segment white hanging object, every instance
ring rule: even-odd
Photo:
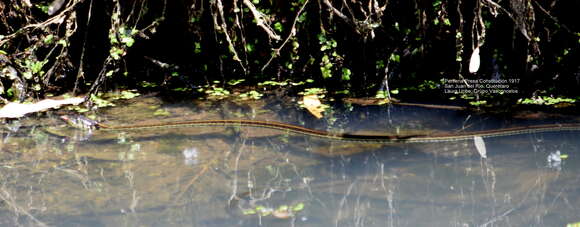
[[[480,136],[474,136],[474,142],[476,149],[482,158],[487,158],[486,153],[486,151],[485,142],[484,142],[482,137]]]
[[[476,47],[473,51],[473,52],[470,59],[469,68],[469,72],[472,73],[476,73],[478,70],[480,66],[480,60],[479,47]]]

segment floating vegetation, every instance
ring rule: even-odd
[[[205,86],[197,89],[198,92],[202,92],[206,94],[209,98],[216,99],[223,99],[228,97],[231,93],[230,91],[225,88],[218,86],[219,81],[214,81],[214,84]]]
[[[227,84],[232,86],[240,84],[244,82],[246,80],[244,79],[234,79],[236,80],[231,80],[227,82]]]
[[[168,116],[172,114],[168,111],[164,109],[158,109],[152,114],[155,116]]]
[[[424,80],[416,86],[404,87],[400,88],[401,91],[419,91],[421,92],[426,91],[439,89],[443,83],[443,81],[425,80]]]
[[[543,96],[538,96],[536,97],[520,99],[518,100],[518,104],[542,105],[553,105],[566,103],[571,104],[576,102],[576,99],[570,98],[559,97]]]
[[[241,211],[243,215],[249,216],[256,215],[263,217],[271,216],[278,219],[287,219],[295,216],[299,212],[303,211],[306,205],[302,202],[300,202],[292,205],[288,205],[284,204],[279,206],[275,209],[272,207],[267,207],[262,205],[258,205],[251,209],[244,209]]]
[[[239,95],[240,98],[245,100],[250,99],[258,100],[259,99],[264,95],[256,91],[252,90],[253,91],[250,91],[243,93]]]

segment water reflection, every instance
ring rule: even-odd
[[[293,135],[281,131],[251,128],[219,127],[215,128],[194,128],[162,129],[121,133],[96,131],[84,141],[39,130],[2,131],[0,162],[0,226],[293,226],[561,226],[579,221],[579,149],[578,132],[548,133],[485,139],[486,159],[482,157],[474,141],[440,143],[387,145],[346,143]],[[460,129],[467,117],[451,111],[438,114],[396,109],[389,110],[391,119],[384,119],[385,109],[371,107],[357,111],[343,113],[348,123],[342,123],[345,130],[380,129],[390,124],[420,129],[445,125]],[[494,119],[489,125],[475,125],[471,127],[488,128],[500,123]],[[471,117],[466,122],[484,122],[489,119]],[[192,113],[180,112],[179,118]],[[214,117],[210,113],[194,113]],[[308,127],[318,127],[315,122]]]
[[[183,153],[184,161],[185,165],[189,165],[191,166],[196,165],[199,161],[197,160],[198,156],[198,153],[197,148],[193,147],[189,147],[189,148],[184,149],[182,153]]]
[[[558,150],[557,150],[550,153],[547,158],[547,165],[548,167],[559,171],[562,170],[562,155],[560,151]]]

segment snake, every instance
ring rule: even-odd
[[[275,121],[251,120],[239,119],[195,120],[161,123],[130,125],[111,125],[92,120],[82,116],[73,117],[65,115],[60,117],[69,124],[77,128],[102,130],[103,131],[124,131],[154,129],[162,129],[188,127],[200,127],[223,126],[264,128],[278,130],[290,133],[332,140],[351,142],[384,143],[420,143],[447,142],[471,140],[476,137],[487,138],[508,136],[547,132],[574,131],[580,131],[580,123],[543,124],[477,131],[470,131],[455,133],[443,133],[400,135],[375,135],[343,133],[319,130],[304,127]]]

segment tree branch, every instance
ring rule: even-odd
[[[250,0],[243,0],[244,5],[249,8],[252,13],[253,16],[256,21],[257,26],[261,27],[268,35],[271,39],[277,40],[281,40],[280,36],[275,33],[273,29],[266,24],[267,19],[264,14],[263,14],[257,10]]]
[[[261,71],[264,71],[269,65],[274,58],[278,57],[281,49],[286,45],[290,38],[296,35],[296,25],[299,18],[299,17],[305,8],[309,1],[310,0],[306,0],[303,5],[297,13],[297,14],[293,22],[290,32],[288,36],[281,45],[277,48],[273,49],[275,54],[271,56],[267,63],[261,68]]]

